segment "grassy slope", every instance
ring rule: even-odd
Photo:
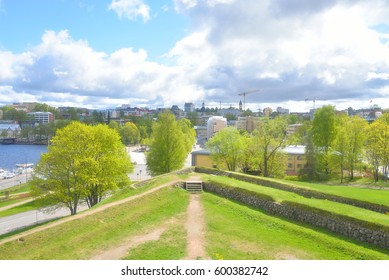
[[[389,259],[389,252],[380,252],[362,245],[358,245],[347,240],[339,238],[327,233],[295,224],[276,217],[269,216],[259,211],[250,208],[213,195],[205,192],[202,197],[203,204],[205,208],[207,228],[206,236],[207,244],[207,251],[210,256],[215,259],[237,259],[241,260],[250,259],[327,259],[333,260],[340,259],[348,260],[357,259]]]
[[[332,185],[316,183],[301,182],[297,181],[279,180],[273,179],[273,181],[277,181],[283,183],[307,189],[314,190],[325,193],[356,199],[373,203],[389,206],[389,189],[380,189],[364,188],[359,186],[343,185]]]
[[[24,242],[8,242],[0,247],[0,259],[88,259],[93,255],[105,249],[117,246],[132,236],[137,235],[147,230],[155,228],[165,220],[184,212],[188,203],[188,194],[180,189],[172,188],[165,188],[140,199],[113,207],[82,219],[71,221],[61,225],[27,236]]]
[[[210,179],[214,181],[226,184],[232,186],[242,188],[253,191],[269,195],[274,199],[279,202],[287,200],[304,204],[321,209],[332,212],[375,223],[384,225],[389,227],[389,215],[382,214],[372,211],[348,205],[340,203],[325,200],[317,199],[306,198],[294,193],[261,186],[236,180],[232,178],[203,175],[203,179]]]

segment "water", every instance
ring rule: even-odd
[[[39,161],[41,154],[47,152],[47,146],[41,145],[0,145],[0,169],[4,169],[12,171],[16,168],[16,164],[28,163],[32,163],[36,164]]]

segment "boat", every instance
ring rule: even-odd
[[[34,164],[32,163],[25,163],[23,164],[16,164],[16,173],[19,174],[20,174],[33,171],[33,168]]]
[[[35,165],[32,163],[24,163],[22,164],[16,164],[16,167],[19,168],[31,168]]]

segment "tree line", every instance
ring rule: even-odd
[[[100,202],[105,196],[114,191],[130,184],[128,174],[132,172],[134,167],[126,148],[126,144],[136,144],[141,138],[141,131],[133,122],[128,122],[121,126],[114,122],[107,124],[90,125],[79,122],[73,122],[63,127],[58,129],[50,144],[46,153],[42,155],[34,170],[34,177],[32,181],[32,194],[41,206],[68,207],[72,215],[76,214],[80,203],[85,202],[90,208]],[[167,111],[160,114],[155,122],[153,120],[151,137],[148,141],[150,149],[146,154],[147,166],[149,173],[156,175],[170,172],[182,168],[185,160],[195,142],[195,132],[189,120],[185,119],[177,121],[174,115]]]
[[[214,161],[219,167],[234,171],[240,171],[268,177],[281,177],[285,175],[287,155],[281,150],[288,145],[304,145],[306,162],[304,168],[300,170],[299,177],[304,180],[327,180],[337,178],[342,182],[346,180],[353,180],[356,176],[367,175],[371,174],[375,181],[382,179],[387,181],[389,170],[389,114],[385,113],[371,124],[359,116],[348,116],[344,113],[337,113],[334,107],[329,105],[321,108],[316,111],[312,120],[301,120],[301,125],[295,134],[287,135],[287,128],[290,123],[297,121],[289,116],[277,116],[273,118],[261,118],[255,131],[251,134],[229,127],[219,132],[208,141],[206,145],[209,150]]]

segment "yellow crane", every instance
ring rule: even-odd
[[[245,92],[238,93],[239,96],[243,96],[243,110],[245,110],[245,99],[246,95],[252,93],[257,92],[262,90],[259,89],[255,89],[257,90],[253,90]]]

